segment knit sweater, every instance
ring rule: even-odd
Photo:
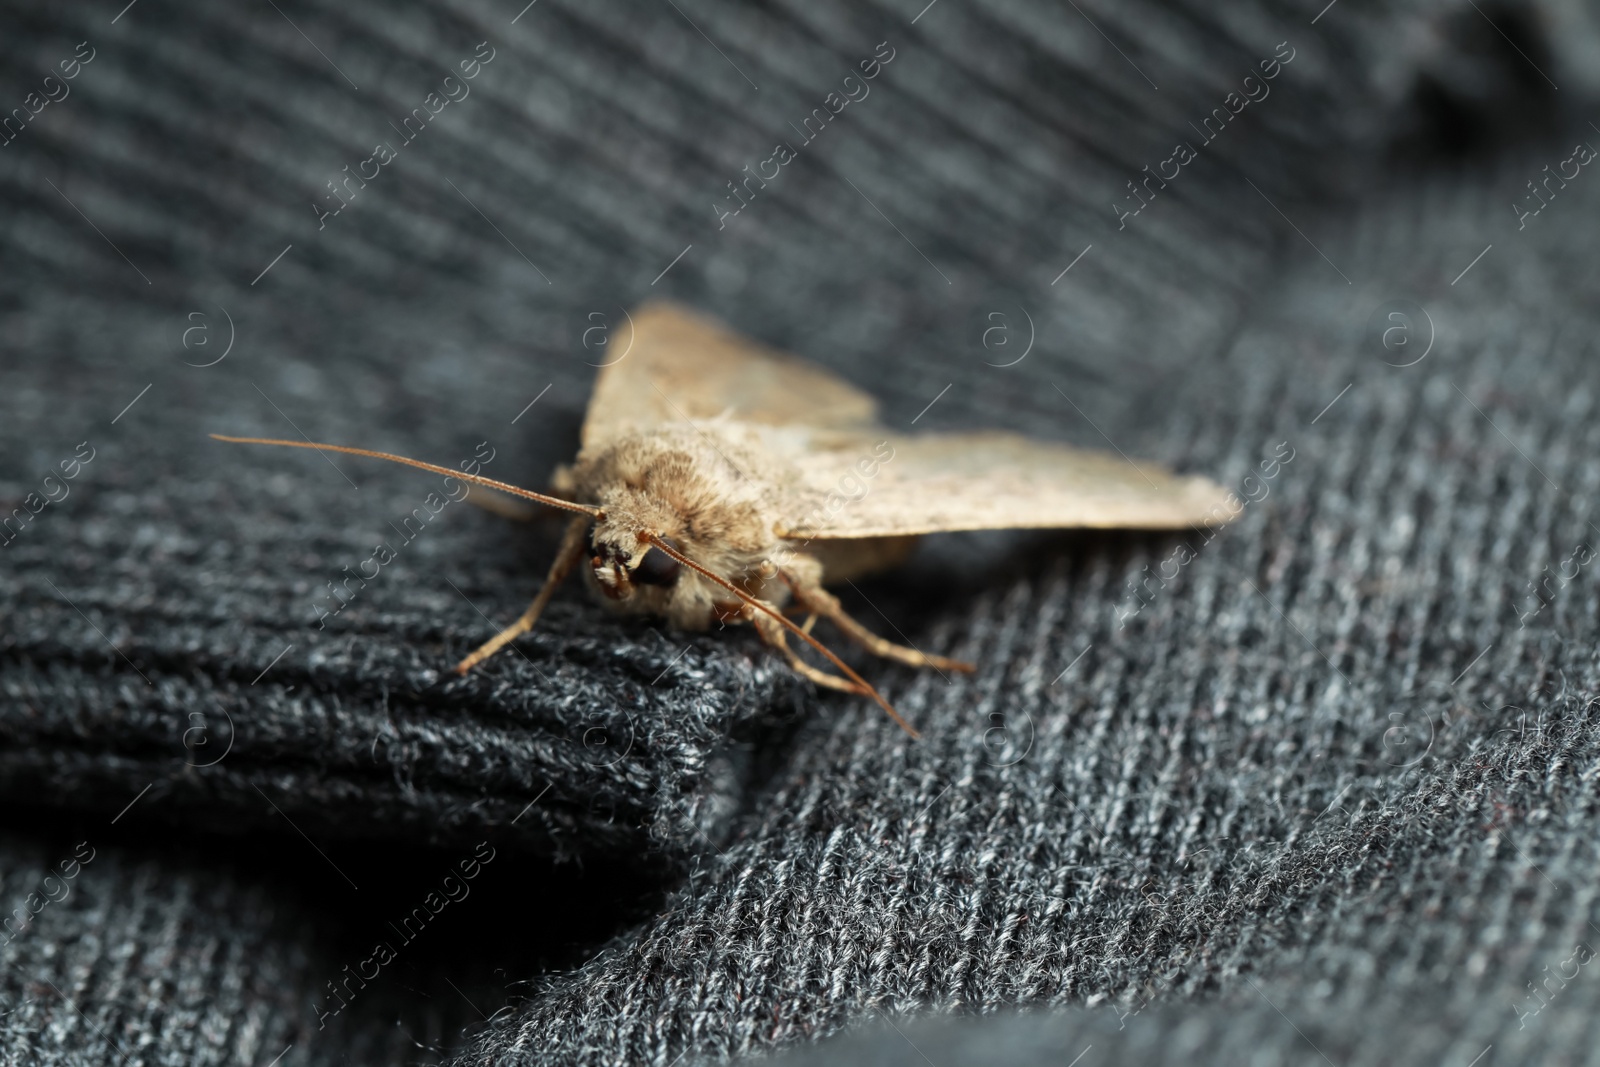
[[[1171,4],[1053,9],[986,4],[639,7],[183,9],[146,0],[119,13],[17,9],[6,63],[21,118],[6,128],[0,517],[0,887],[12,917],[0,946],[0,1061],[11,1063],[685,1063],[764,1053],[866,1027],[795,1056],[854,1062],[1096,1062],[1473,1062],[1592,1059],[1596,752],[1592,496],[1592,185],[1575,152],[1594,36],[1579,9]],[[979,534],[930,539],[905,569],[839,592],[874,628],[981,667],[956,678],[854,660],[924,735],[913,742],[870,704],[800,683],[741,629],[692,636],[611,616],[566,590],[534,633],[462,679],[448,668],[527,604],[555,547],[557,523],[514,524],[443,496],[439,477],[353,459],[222,446],[208,432],[308,437],[409,454],[536,487],[572,452],[589,387],[626,307],[666,293],[867,388],[900,431],[1004,427],[1209,473],[1248,502],[1238,522],[1213,534]]]

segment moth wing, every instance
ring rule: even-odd
[[[675,304],[653,301],[631,312],[632,334],[616,337],[623,353],[600,370],[582,429],[582,446],[587,449],[666,424],[722,418],[759,425],[774,426],[798,425],[838,431],[871,427],[877,406],[872,397],[824,370],[741,337],[714,321]]]
[[[1243,507],[1233,495],[1205,477],[1176,475],[1153,463],[1134,463],[1118,455],[1080,449],[1003,432],[918,436],[814,435],[812,449],[790,458],[799,471],[798,483],[785,510],[780,535],[796,539],[852,539],[966,530],[1075,527],[1163,529],[1215,525],[1230,521]]]

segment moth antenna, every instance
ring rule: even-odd
[[[639,532],[639,539],[662,551],[681,564],[690,568],[733,594],[744,602],[768,615],[816,649],[878,703],[891,718],[914,739],[920,739],[921,735],[903,719],[876,689],[804,629],[770,606],[741,590],[732,583],[695,562],[664,543],[662,539],[648,532]]]
[[[597,519],[605,518],[601,508],[580,504],[524,489],[493,479],[389,453],[346,446],[279,439],[228,436],[212,433],[210,438],[231,443],[258,444],[324,450],[381,459],[456,478],[467,482],[484,486],[560,509],[590,515]]]

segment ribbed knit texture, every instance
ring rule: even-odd
[[[100,849],[73,892],[0,950],[6,1063],[319,1062],[684,1063],[800,1043],[876,1017],[1060,1006],[1067,1016],[1012,1025],[994,1049],[1080,1038],[1113,1061],[1298,1062],[1468,1062],[1591,1057],[1589,968],[1518,1030],[1527,984],[1595,934],[1596,596],[1585,567],[1522,625],[1531,581],[1594,544],[1593,215],[1587,171],[1520,232],[1507,205],[1582,135],[1467,8],[1305,10],[1286,4],[1025,8],[942,1],[921,14],[881,6],[584,6],[188,10],[144,0],[118,17],[29,9],[11,15],[16,101],[87,38],[96,57],[0,154],[8,233],[0,252],[6,360],[0,495],[11,510],[85,440],[95,458],[0,551],[0,790],[16,837],[0,845],[0,884],[15,909],[80,839]],[[652,295],[672,295],[838,371],[879,396],[890,425],[934,431],[997,425],[1201,470],[1259,500],[1220,535],[985,535],[938,540],[903,573],[841,591],[864,622],[983,666],[969,679],[861,663],[926,738],[913,744],[867,702],[815,694],[739,631],[690,636],[612,619],[574,590],[560,595],[537,632],[464,679],[449,666],[525,606],[554,547],[555,523],[522,527],[452,502],[410,540],[398,528],[441,480],[394,466],[216,444],[207,431],[344,441],[453,464],[493,448],[485,473],[536,487],[571,451],[600,349],[587,329]],[[1525,107],[1471,126],[1499,162],[1375,185],[1437,111],[1411,90],[1461,73]],[[456,916],[319,1030],[327,990],[482,841],[499,851]],[[1295,51],[1270,88],[1120,230],[1116,203],[1283,41]],[[1438,337],[1415,367],[1379,345],[1374,309],[1403,298],[1426,308]],[[895,58],[811,145],[792,129],[883,41]],[[494,58],[410,144],[393,128],[485,40]],[[1582,18],[1549,4],[1522,42],[1557,81],[1588,38],[1550,32]],[[782,139],[798,157],[719,231],[717,204]],[[319,629],[316,605],[382,540],[398,556]],[[400,151],[337,216],[325,186],[380,140]]]
[[[1235,485],[1281,440],[1297,450],[1263,501],[1209,546],[1123,630],[1129,583],[1193,536],[1032,555],[933,630],[935,646],[1005,668],[954,681],[907,677],[889,692],[930,740],[908,745],[864,707],[806,724],[792,760],[739,837],[658,921],[547,991],[461,1062],[508,1062],[554,1044],[550,1062],[669,1062],[680,1047],[725,1054],[793,1041],[874,1016],[1092,1004],[1058,1022],[976,1031],[951,1055],[949,1029],[906,1034],[937,1064],[1066,1062],[1092,1042],[1102,1062],[1311,1063],[1369,1063],[1468,1062],[1493,1043],[1495,1062],[1592,1062],[1600,984],[1571,962],[1547,1012],[1526,986],[1559,971],[1579,942],[1600,951],[1595,784],[1600,768],[1595,587],[1581,576],[1519,630],[1531,580],[1594,543],[1594,382],[1585,367],[1594,321],[1527,276],[1530,262],[1567,264],[1574,287],[1593,285],[1582,226],[1510,237],[1487,202],[1431,189],[1373,208],[1353,235],[1321,246],[1371,297],[1329,300],[1330,265],[1308,250],[1219,364],[1233,399],[1202,420],[1217,431],[1189,447]],[[1424,295],[1442,330],[1435,351],[1414,368],[1389,368],[1357,334],[1386,289]],[[1475,224],[1506,253],[1459,296],[1447,283],[1482,247],[1417,256],[1416,234],[1468,232]],[[892,1030],[875,1045],[819,1051],[805,1062],[923,1063]],[[1308,337],[1323,339],[1320,362],[1285,365]],[[1117,1036],[1119,1023],[1145,1003],[1164,1006]],[[1527,329],[1512,330],[1497,292],[1516,302]],[[1600,197],[1582,193],[1562,206],[1579,219]],[[1031,1033],[1054,1049],[1052,1060],[1027,1059]]]

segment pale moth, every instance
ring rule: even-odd
[[[1205,477],[1177,477],[1161,467],[1003,432],[903,435],[881,427],[873,398],[821,368],[755,344],[701,315],[670,304],[652,303],[632,314],[632,339],[625,356],[601,368],[593,390],[574,463],[556,471],[549,495],[388,453],[312,442],[211,435],[225,441],[310,448],[381,458],[450,476],[577,514],[570,522],[545,582],[524,614],[456,665],[462,674],[532,628],[562,579],[585,557],[584,576],[603,603],[622,613],[653,615],[685,630],[704,630],[717,622],[746,622],[799,673],[819,685],[871,697],[914,736],[914,732],[876,690],[809,633],[818,616],[873,654],[911,665],[966,672],[973,666],[890,642],[852,619],[824,587],[900,563],[919,535],[944,531],[1071,527],[1172,529],[1226,522],[1238,508],[1231,496]],[[802,660],[787,643],[790,633],[806,641],[843,673],[827,673]],[[800,625],[783,614],[787,605],[810,617]]]

